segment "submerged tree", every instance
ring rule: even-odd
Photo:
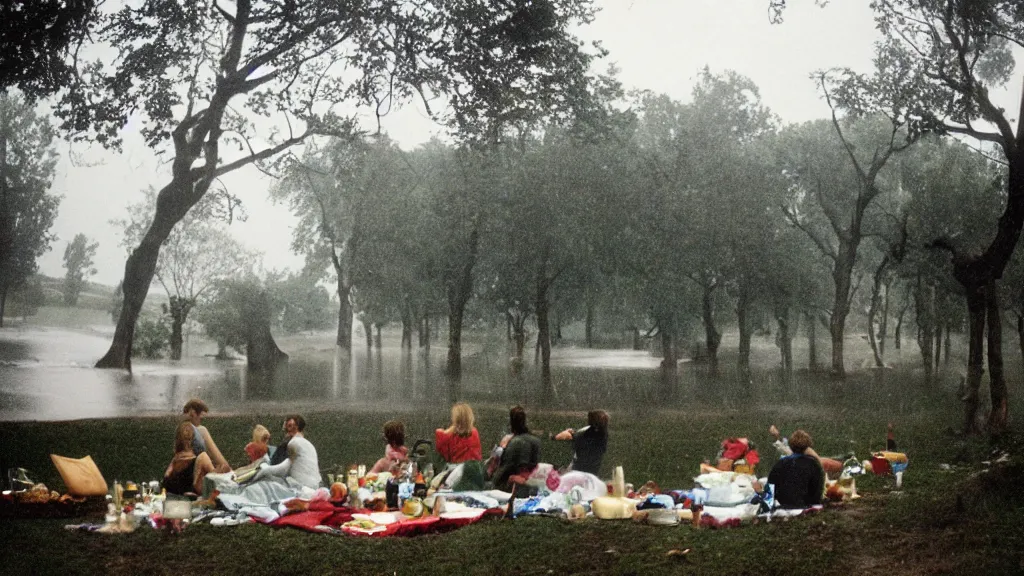
[[[119,131],[130,115],[138,120],[149,146],[173,153],[170,181],[159,191],[152,223],[126,263],[123,285],[125,300],[110,348],[97,367],[130,368],[132,333],[156,267],[160,247],[174,227],[207,192],[217,178],[245,166],[270,162],[285,150],[316,135],[352,136],[357,130],[354,119],[340,117],[334,107],[342,104],[375,105],[378,114],[416,94],[428,105],[433,96],[448,95],[449,120],[467,138],[481,135],[479,128],[531,110],[553,106],[582,79],[591,58],[569,31],[574,24],[591,20],[590,0],[520,0],[499,4],[481,0],[456,4],[434,0],[419,4],[390,0],[359,2],[316,0],[295,5],[262,0],[236,0],[226,5],[198,0],[146,0],[97,17],[90,39],[117,48],[116,57],[105,62],[80,60],[76,84],[63,96],[57,111],[65,130],[108,147],[120,147]],[[258,117],[272,117],[278,128],[258,133]],[[225,144],[237,144],[237,153],[228,153]]]
[[[48,193],[53,178],[57,155],[53,146],[53,133],[48,121],[36,115],[32,107],[19,96],[2,92],[0,96],[0,325],[2,327],[6,301],[10,293],[19,289],[37,271],[37,259],[48,250],[55,237],[50,231],[61,199]]]

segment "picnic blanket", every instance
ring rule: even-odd
[[[358,516],[372,514],[370,510],[338,506],[322,502],[311,504],[311,510],[288,514],[268,523],[269,526],[297,528],[312,532],[340,532],[348,535],[377,537],[390,536],[413,536],[421,534],[449,531],[474,523],[486,517],[501,516],[505,511],[499,508],[466,510],[439,516],[427,516],[415,518],[404,518],[390,524],[378,526],[372,529],[362,529],[343,525]]]

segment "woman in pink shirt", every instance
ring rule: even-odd
[[[474,415],[470,406],[465,403],[456,403],[451,410],[451,425],[446,429],[435,429],[435,448],[448,464],[456,464],[468,461],[482,461],[482,453],[481,444],[478,432],[474,425]]]

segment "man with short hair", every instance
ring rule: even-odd
[[[220,473],[230,472],[231,468],[217,447],[206,427],[202,425],[202,419],[204,414],[209,412],[208,406],[202,400],[193,398],[186,402],[183,408],[183,413],[188,421],[193,425],[193,451],[197,456],[203,452],[207,453],[215,467],[215,472]]]
[[[797,430],[789,437],[789,447],[794,454],[781,458],[768,474],[767,483],[774,485],[774,498],[781,508],[794,509],[802,509],[821,504],[823,496],[825,475],[821,463],[811,450],[812,440],[809,434],[802,430]]]
[[[290,478],[303,486],[315,489],[321,485],[321,478],[316,450],[312,443],[305,439],[304,434],[306,423],[302,415],[287,415],[284,425],[285,433],[290,435],[286,448],[280,451],[286,455],[283,461],[277,464],[263,464],[254,479],[259,480],[275,477],[286,481]]]

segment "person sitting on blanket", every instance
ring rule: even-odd
[[[384,457],[377,461],[370,471],[371,474],[378,474],[382,472],[390,472],[402,462],[408,459],[408,455],[409,449],[404,444],[405,435],[403,422],[398,421],[389,421],[384,424],[383,434],[386,442]]]
[[[482,451],[480,438],[477,430],[474,426],[474,413],[468,404],[459,402],[451,407],[451,425],[446,429],[435,429],[435,449],[448,464],[456,464],[468,461],[482,461]]]
[[[526,412],[521,406],[517,405],[510,409],[509,421],[511,433],[502,440],[502,449],[497,469],[493,472],[491,479],[495,488],[508,492],[513,490],[512,476],[528,475],[535,469],[540,461],[541,444],[539,439],[530,433],[526,423]],[[521,497],[528,495],[530,488],[520,485],[515,487],[515,492],[514,496]]]
[[[194,428],[190,421],[182,421],[178,426],[175,433],[174,446],[174,455],[164,474],[163,486],[168,493],[177,495],[198,494],[202,492],[203,480],[208,473],[214,472],[215,468],[208,454],[202,451],[197,455],[193,452]]]
[[[774,466],[768,476],[767,483],[774,485],[774,499],[782,509],[802,509],[821,504],[824,492],[825,476],[820,462],[811,448],[812,440],[809,434],[802,430],[795,430],[788,440],[788,447],[792,450],[792,454],[782,457]]]
[[[196,456],[205,452],[213,463],[217,473],[231,472],[231,468],[213,440],[207,428],[201,424],[205,413],[209,412],[208,406],[200,399],[191,399],[183,406],[183,413],[193,429],[193,451]]]
[[[842,472],[843,465],[840,459],[824,457],[822,457],[812,448],[808,447],[804,453],[818,459],[826,475],[837,476]],[[773,436],[775,440],[773,444],[779,453],[785,456],[793,454],[793,450],[786,438],[781,436],[780,432],[775,425],[771,425],[769,429],[769,434]]]
[[[315,489],[321,485],[321,478],[316,449],[304,436],[305,421],[301,415],[288,415],[285,421],[285,430],[295,430],[287,445],[285,460],[278,464],[262,464],[252,480],[257,481],[275,478],[285,480],[291,479],[303,486]]]
[[[284,436],[283,440],[272,452],[268,452],[270,456],[270,465],[276,465],[280,464],[286,460],[288,455],[287,446],[290,441],[297,431],[297,427],[294,419],[288,420],[287,418],[282,429]]]
[[[258,424],[253,428],[252,441],[245,446],[244,450],[249,458],[250,463],[255,462],[268,453],[271,435],[268,429],[262,425]]]
[[[570,470],[598,475],[604,455],[607,449],[609,414],[602,410],[592,410],[587,415],[588,425],[582,428],[574,430],[570,428],[555,435],[549,435],[550,439],[561,441],[573,441],[573,458],[569,466]]]

